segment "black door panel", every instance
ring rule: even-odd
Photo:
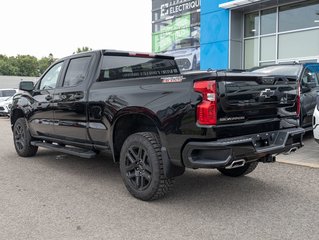
[[[31,134],[34,136],[43,136],[48,137],[52,136],[54,131],[53,126],[54,121],[53,117],[54,107],[53,98],[54,90],[61,76],[63,69],[63,61],[57,63],[50,68],[43,76],[38,83],[34,92],[33,93],[33,104],[32,108],[33,110],[29,117]]]
[[[92,55],[84,56],[70,59],[67,64],[68,66],[65,75],[61,81],[61,85],[55,92],[53,98],[55,108],[54,113],[54,133],[56,138],[84,143],[91,143],[88,136],[87,103],[87,99],[86,94],[90,77],[88,73],[89,68],[92,61]]]

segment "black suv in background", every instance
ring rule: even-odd
[[[257,73],[271,75],[282,78],[282,81],[289,81],[287,82],[298,80],[300,83],[300,100],[301,104],[300,119],[300,126],[308,130],[312,130],[312,118],[316,104],[316,98],[319,91],[319,63],[294,63],[290,64],[285,64],[271,65],[253,68],[247,71]]]

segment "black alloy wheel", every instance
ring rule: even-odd
[[[147,151],[139,144],[137,145],[132,145],[128,150],[126,153],[125,160],[125,167],[126,175],[133,187],[137,190],[143,191],[144,190],[149,186],[152,180],[152,165],[149,158]]]
[[[140,132],[131,135],[126,139],[121,149],[120,162],[120,170],[123,181],[128,191],[135,197],[141,200],[147,201],[159,199],[165,195],[170,189],[173,183],[173,179],[165,176],[163,168],[163,162],[159,137],[156,133],[150,132]]]
[[[20,118],[15,122],[14,126],[13,131],[14,144],[16,151],[20,156],[25,157],[29,157],[33,156],[37,153],[38,147],[34,146],[31,145],[32,138],[30,134],[27,126],[26,121],[24,118]]]

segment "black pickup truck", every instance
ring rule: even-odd
[[[199,71],[181,74],[173,57],[116,51],[102,50],[73,55],[59,60],[48,69],[34,86],[32,82],[20,82],[22,92],[14,97],[11,116],[11,122],[15,147],[18,154],[23,157],[30,157],[36,154],[39,146],[65,153],[92,159],[99,151],[111,151],[114,161],[119,162],[122,178],[129,192],[137,198],[144,200],[153,200],[164,196],[173,183],[173,178],[182,174],[186,168],[204,168],[217,169],[224,175],[235,177],[247,174],[254,170],[259,162],[274,162],[276,154],[293,151],[302,146],[303,129],[299,128],[300,97],[299,83],[288,79],[251,73],[236,73],[221,71]]]

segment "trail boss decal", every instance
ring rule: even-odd
[[[164,83],[179,83],[183,81],[184,77],[183,76],[179,76],[177,77],[167,77],[161,78],[163,84]]]
[[[235,117],[228,117],[220,118],[219,121],[221,122],[232,121],[236,121],[245,120],[245,117],[243,116],[239,116]]]

